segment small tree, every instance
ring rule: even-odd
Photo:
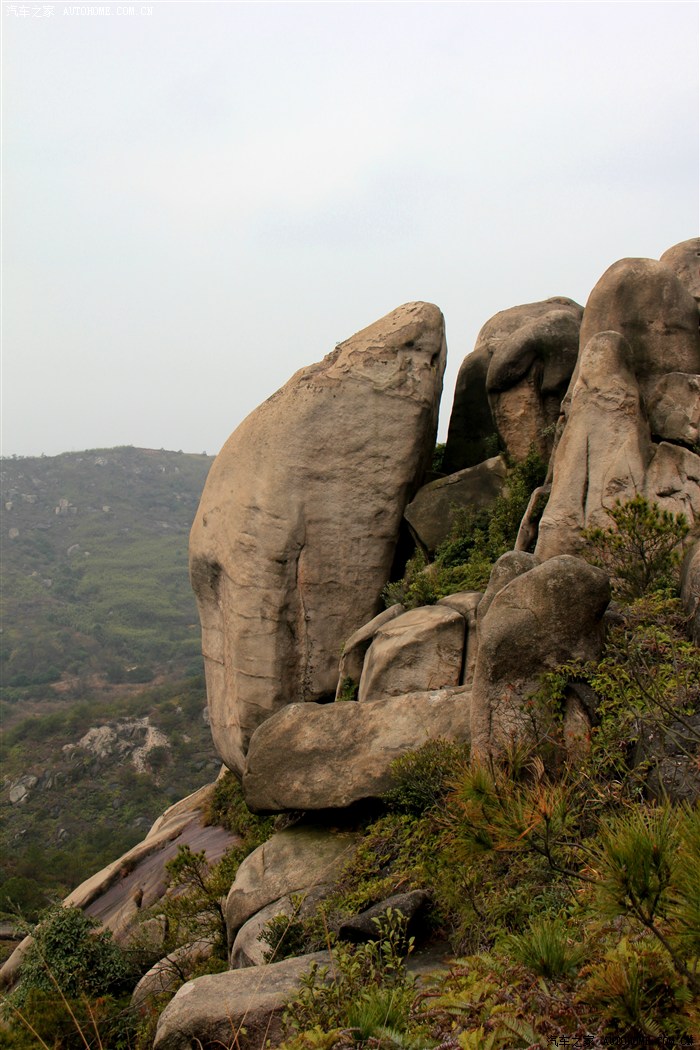
[[[618,500],[613,508],[606,510],[612,524],[606,529],[598,527],[585,530],[582,534],[592,561],[606,570],[610,576],[614,591],[620,599],[633,600],[653,591],[677,585],[677,572],[680,561],[679,547],[690,530],[685,515],[668,512],[639,494],[623,504]]]

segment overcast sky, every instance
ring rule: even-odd
[[[457,370],[485,321],[500,309],[560,294],[584,302],[601,273],[621,256],[653,256],[698,233],[698,3],[297,3],[175,2],[12,4],[3,1],[3,454],[31,455],[121,445],[216,452],[242,418],[301,367],[322,358],[335,344],[404,302],[420,299],[438,303],[446,316],[449,360],[440,422],[445,434]]]

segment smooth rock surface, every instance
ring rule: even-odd
[[[372,703],[350,703],[323,705],[290,705],[259,727],[251,743],[243,786],[246,802],[254,811],[313,810],[345,807],[362,800],[381,797],[393,784],[389,771],[392,760],[434,738],[443,737],[462,743],[469,740],[471,692],[466,686],[429,692],[419,692]]]
[[[267,905],[246,921],[236,934],[230,954],[230,969],[262,965],[266,962],[265,956],[270,950],[270,946],[262,936],[265,927],[272,920],[281,916],[291,919],[304,918],[314,912],[318,904],[330,892],[330,884],[324,883],[299,894],[287,895]]]
[[[182,946],[154,964],[138,982],[132,994],[131,1005],[137,1009],[161,995],[178,987],[186,975],[193,973],[193,968],[212,956],[215,944],[211,940],[203,939],[196,942]]]
[[[414,935],[418,916],[424,911],[430,900],[430,894],[421,888],[394,895],[348,919],[339,926],[338,935],[340,940],[359,943],[378,939],[379,927],[376,920],[383,918],[388,910],[400,912],[406,920],[406,933],[409,937]]]
[[[377,631],[366,655],[360,681],[358,699],[360,703],[379,701],[413,692],[434,690],[449,686],[459,686],[463,667],[466,629],[464,617],[454,609],[444,606],[420,606],[409,611],[385,624]]]
[[[267,905],[287,895],[303,892],[331,881],[352,856],[357,839],[354,834],[337,832],[311,826],[300,825],[277,833],[246,857],[239,867],[226,901],[226,920],[229,943],[233,942],[236,933],[245,922]],[[358,705],[339,705],[353,708]]]
[[[623,501],[644,490],[646,470],[653,454],[649,430],[642,411],[640,391],[632,365],[632,353],[624,337],[616,332],[604,332],[592,338],[582,351],[577,382],[574,387],[566,423],[552,461],[552,485],[550,497],[540,522],[535,554],[541,560],[563,553],[577,553],[582,545],[581,529],[594,526],[608,527],[607,510],[619,499]]]
[[[523,704],[539,687],[542,674],[565,661],[597,659],[602,651],[602,619],[610,597],[607,574],[579,558],[562,556],[547,561],[514,578],[495,594],[484,616],[479,618],[479,647],[474,678],[471,728],[473,752],[487,754],[496,751],[513,738],[527,737],[528,725]]]
[[[700,303],[700,238],[695,237],[687,240],[673,246],[663,253],[660,258],[660,262],[670,268],[695,299]]]
[[[585,308],[580,334],[580,348],[582,352],[593,337],[603,332],[615,331],[624,336],[630,348],[629,366],[644,391],[649,380],[670,372],[700,373],[700,336],[697,305],[690,291],[663,262],[641,258],[626,258],[618,261],[608,268],[592,290]],[[571,390],[577,378],[576,370],[572,379]]]
[[[700,375],[693,375],[686,373],[671,372],[660,377],[648,388],[645,401],[652,436],[696,447],[700,441],[699,435],[700,419]]]
[[[233,771],[242,772],[249,739],[260,723],[288,703],[332,699],[337,688],[338,658],[343,642],[378,612],[380,594],[389,576],[403,511],[421,481],[433,451],[446,351],[442,313],[430,303],[406,304],[344,342],[319,363],[297,372],[282,389],[257,408],[234,432],[211,469],[191,533],[189,565],[200,614],[212,734],[221,757]]]
[[[124,945],[128,942],[145,909],[154,905],[166,892],[168,882],[166,863],[175,857],[179,846],[186,845],[196,851],[204,850],[211,865],[218,862],[225,851],[238,841],[238,837],[222,828],[205,825],[205,816],[215,785],[209,784],[171,806],[154,823],[144,840],[83,882],[65,898],[64,904],[81,908],[113,932],[116,941]],[[9,986],[16,980],[19,968],[32,938],[26,937],[0,969],[0,986]]]
[[[446,606],[456,610],[464,617],[466,625],[465,650],[461,680],[460,684],[467,685],[472,684],[478,646],[477,627],[477,611],[484,594],[478,591],[465,591],[446,596],[438,601],[437,606]]]
[[[486,347],[482,346],[470,353],[463,361],[458,374],[443,461],[443,470],[447,475],[473,466],[496,455],[499,449],[499,438],[489,403],[486,387],[486,382],[490,358]]]
[[[609,511],[618,500],[624,503],[638,493],[674,514],[684,513],[692,529],[700,518],[700,456],[685,446],[652,440],[641,391],[633,366],[632,351],[624,338],[617,332],[604,332],[591,339],[581,354],[578,378],[573,390],[567,419],[551,463],[552,479],[550,496],[540,521],[535,553],[540,560],[562,553],[578,553],[583,543],[581,532],[585,528],[609,526]],[[649,392],[673,388],[679,379],[653,376],[646,385]]]
[[[445,455],[445,470],[461,469],[480,461],[463,462],[466,452],[487,447],[489,434],[485,411],[481,402],[483,388],[487,396],[493,426],[506,450],[517,460],[523,460],[533,444],[546,460],[552,450],[554,425],[574,367],[578,350],[582,307],[566,297],[555,297],[545,301],[517,306],[500,312],[488,321],[480,331],[473,354],[465,359],[457,381]]]
[[[331,960],[328,951],[309,955],[290,959],[260,967],[253,967],[200,977],[182,986],[160,1016],[153,1046],[155,1050],[192,1050],[196,1047],[213,1045],[244,1050],[262,1050],[269,1040],[273,1046],[282,1040],[281,1016],[287,1001],[295,994],[301,977],[314,962],[321,966],[328,966]]]
[[[396,604],[384,610],[353,634],[344,645],[339,666],[339,679],[336,700],[340,698],[349,681],[358,689],[366,653],[377,631],[386,624],[406,611],[402,605]]]
[[[471,507],[477,510],[487,510],[502,492],[506,481],[507,469],[504,456],[496,456],[470,467],[434,481],[422,487],[406,509],[405,516],[415,540],[424,551],[431,554],[448,538],[459,510]]]

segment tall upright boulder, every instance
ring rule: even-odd
[[[696,237],[679,243],[666,250],[660,257],[660,262],[673,271],[676,276],[700,305],[700,238]]]
[[[609,582],[605,572],[575,557],[563,556],[538,564],[529,556],[516,553],[516,559],[507,554],[503,567],[496,563],[492,577],[494,596],[478,619],[478,650],[474,675],[471,712],[471,742],[473,752],[483,755],[498,752],[512,740],[531,738],[532,727],[527,714],[526,702],[540,687],[543,673],[554,670],[561,663],[573,660],[589,661],[599,659],[603,642],[602,618],[610,598]]]
[[[578,347],[582,308],[566,297],[555,297],[544,301],[514,307],[498,313],[481,328],[473,353],[466,358],[458,376],[444,462],[447,473],[461,470],[493,455],[498,441],[517,460],[523,460],[533,444],[547,459],[553,444],[553,428],[575,364]]]
[[[288,703],[332,699],[336,691],[339,654],[344,641],[378,612],[380,593],[389,576],[404,508],[420,484],[434,446],[446,351],[442,313],[432,304],[412,303],[399,308],[341,344],[321,362],[297,372],[285,386],[254,411],[234,432],[212,467],[192,529],[190,545],[190,571],[200,614],[212,735],[223,761],[241,774],[251,734],[266,719]]]
[[[602,332],[616,331],[625,337],[631,349],[630,363],[643,394],[661,376],[672,372],[696,374],[700,371],[700,332],[698,326],[698,310],[694,297],[669,266],[657,260],[642,258],[624,258],[609,267],[592,290],[586,305],[580,332],[580,351],[584,349],[591,338]],[[571,381],[571,391],[577,378],[578,367]]]
[[[629,498],[644,487],[645,471],[651,456],[651,440],[643,417],[639,388],[632,366],[632,352],[625,338],[617,332],[604,332],[591,339],[582,352],[577,383],[574,388],[567,422],[554,455],[552,490],[540,523],[535,553],[541,560],[563,553],[575,553],[582,545],[581,530],[590,526],[607,524],[606,507],[612,507],[617,498]]]
[[[581,325],[579,358],[564,402],[558,442],[550,464],[551,494],[540,523],[535,552],[540,560],[581,549],[581,529],[609,524],[607,510],[639,493],[673,513],[684,513],[693,529],[700,520],[700,461],[696,445],[700,412],[700,334],[697,304],[690,290],[666,261],[627,258],[609,266],[590,294]],[[682,271],[690,268],[687,246],[681,245],[665,254]]]

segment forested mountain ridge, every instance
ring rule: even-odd
[[[42,686],[46,694],[80,695],[99,678],[113,683],[150,680],[157,674],[197,673],[200,667],[198,623],[187,571],[187,537],[212,457],[174,452],[122,447],[43,457],[2,459],[0,466],[0,492],[2,503],[2,627],[0,657],[5,700],[15,703]]]

